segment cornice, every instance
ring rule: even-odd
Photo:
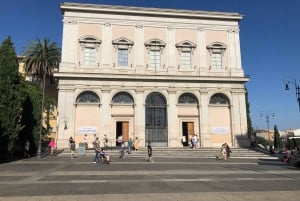
[[[185,18],[206,19],[222,20],[239,21],[243,18],[243,15],[235,12],[215,12],[195,10],[168,9],[158,8],[134,7],[123,6],[115,5],[89,4],[75,3],[66,3],[68,2],[60,4],[61,10],[63,14],[67,11],[76,12],[94,12],[115,14],[132,15],[150,16],[157,17]]]
[[[134,81],[157,82],[178,82],[199,83],[245,83],[249,81],[249,77],[239,77],[217,76],[181,76],[159,75],[151,75],[135,74],[131,75],[125,74],[118,74],[96,73],[87,73],[61,72],[57,72],[53,75],[61,79],[77,80],[79,79],[102,80],[109,80],[113,81],[118,80],[119,82],[122,81]]]

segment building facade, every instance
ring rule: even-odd
[[[237,13],[213,12],[135,7],[69,3],[59,5],[63,14],[63,27],[62,58],[59,71],[54,74],[58,81],[58,147],[67,147],[70,135],[78,142],[83,141],[84,134],[88,134],[90,145],[94,134],[103,139],[105,134],[110,141],[110,146],[117,146],[116,139],[121,137],[126,142],[130,138],[139,137],[141,147],[151,140],[153,146],[172,147],[187,146],[193,134],[198,135],[200,147],[218,147],[226,141],[231,147],[238,147],[247,143],[247,125],[245,91],[245,83],[250,79],[244,76],[241,60],[239,33],[239,22],[243,16]]]

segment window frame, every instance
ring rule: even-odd
[[[191,70],[193,66],[194,63],[193,60],[194,51],[197,46],[196,44],[190,41],[186,40],[181,42],[180,42],[175,45],[179,53],[180,58],[180,62],[179,63],[178,68],[182,70]],[[190,65],[187,65],[183,63],[184,59],[183,57],[183,53],[187,53],[188,52],[190,53],[190,57],[189,61]]]
[[[122,38],[118,38],[112,41],[112,43],[115,49],[116,55],[116,62],[115,62],[118,67],[129,67],[130,61],[130,54],[132,47],[134,44],[134,42],[124,37],[120,37]],[[127,65],[124,65],[120,63],[119,56],[119,51],[122,50],[127,50]]]
[[[94,36],[90,35],[82,37],[79,39],[79,43],[81,48],[81,58],[79,62],[80,67],[81,66],[88,67],[92,67],[99,66],[99,49],[100,45],[102,42],[100,39]],[[89,62],[86,62],[86,50],[88,49],[94,49],[95,51],[93,57],[93,59],[89,59],[88,58]],[[92,62],[90,61],[95,60]]]
[[[225,69],[224,68],[224,54],[227,48],[225,44],[218,42],[214,42],[216,43],[212,43],[206,47],[209,52],[210,56],[210,69],[219,70]],[[219,58],[213,56],[215,55],[220,55],[220,61],[215,60]],[[219,63],[221,64],[218,64]]]
[[[155,38],[156,39],[151,39],[146,42],[145,45],[146,49],[148,53],[148,69],[152,69],[151,70],[155,69],[155,70],[159,68],[160,70],[162,67],[162,58],[163,50],[166,45],[166,43],[159,39]],[[159,57],[160,58],[156,59],[156,54],[153,61],[152,56],[152,52],[159,52]],[[159,61],[159,65],[157,65],[157,61]]]

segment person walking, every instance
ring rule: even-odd
[[[130,138],[128,142],[128,154],[131,154],[131,152],[133,144],[132,138]]]
[[[147,148],[147,152],[148,156],[145,160],[145,162],[153,162],[152,157],[152,147],[150,142],[148,142]]]
[[[54,150],[56,146],[55,141],[54,143],[54,139],[51,139],[50,144],[49,142],[50,151],[50,155],[53,155]]]
[[[101,151],[100,142],[97,136],[95,140],[93,143],[94,148],[95,152],[95,157],[93,163],[97,163],[97,162],[99,159],[99,155]]]
[[[69,139],[71,153],[71,157],[72,159],[75,158],[75,152],[76,146],[75,142],[71,136]]]
[[[86,151],[88,148],[88,137],[86,133],[84,136],[84,144]]]
[[[137,151],[138,151],[139,147],[139,141],[138,137],[136,137],[133,142],[134,150]]]

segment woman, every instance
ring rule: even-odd
[[[54,150],[56,146],[56,145],[53,139],[52,138],[49,144],[50,150],[50,154],[53,155]]]
[[[137,151],[138,151],[139,146],[139,142],[138,137],[136,137],[133,142],[134,150]]]

